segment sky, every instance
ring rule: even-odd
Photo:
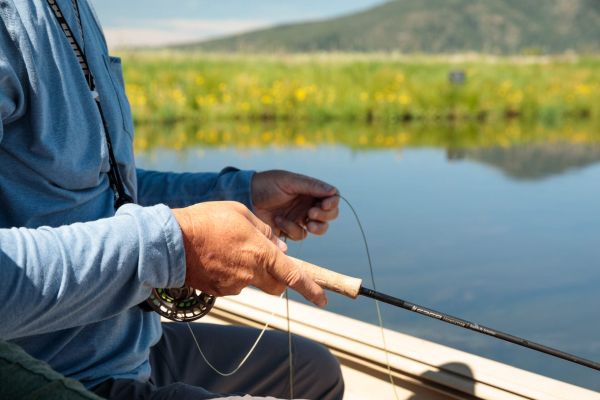
[[[384,2],[384,0],[220,0],[178,0],[174,1],[146,0],[89,0],[95,8],[104,30],[110,47],[159,45],[195,41],[238,33],[285,23],[329,18],[362,10]]]

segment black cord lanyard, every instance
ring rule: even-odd
[[[77,59],[98,109],[102,122],[108,150],[110,167],[108,174],[110,185],[114,192],[114,205],[116,210],[124,204],[133,203],[133,199],[126,193],[113,150],[108,128],[101,105],[99,95],[96,89],[95,82],[84,52],[75,39],[74,35],[55,0],[47,0],[47,1],[72,48]],[[161,315],[173,320],[181,320],[183,314],[187,319],[190,315],[194,318],[184,320],[191,320],[196,319],[208,313],[214,303],[214,296],[208,295],[192,289],[184,288],[183,290],[177,289],[171,291],[167,289],[154,289],[149,299],[139,304],[140,309],[148,312],[156,311]],[[185,304],[189,307],[183,312],[176,313],[171,310],[174,304]],[[72,0],[74,10],[80,27],[82,29],[77,0]],[[161,299],[165,296],[170,296],[174,294],[172,301]],[[171,307],[165,307],[164,304]],[[162,298],[159,293],[163,294]]]
[[[100,101],[99,95],[96,89],[96,85],[84,52],[76,40],[71,29],[57,3],[56,0],[47,0],[47,1],[72,48],[81,68],[88,86],[97,106],[101,118],[106,141],[109,155],[109,169],[108,174],[110,185],[114,193],[114,204],[116,209],[125,204],[134,202],[133,200],[126,192],[114,153],[112,144],[108,130],[108,125],[105,118]],[[78,22],[81,28],[81,23],[78,6],[76,0],[72,0]]]

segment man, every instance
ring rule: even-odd
[[[64,30],[47,0],[0,0],[0,228],[0,296],[0,339],[9,340],[64,375],[76,379],[102,396],[118,399],[141,398],[214,398],[233,393],[287,397],[289,392],[287,336],[269,332],[246,365],[229,379],[218,376],[203,363],[184,324],[161,324],[157,314],[144,311],[137,305],[148,297],[151,287],[179,287],[185,284],[218,296],[236,294],[248,284],[277,295],[288,285],[319,306],[326,303],[324,291],[284,255],[285,245],[276,236],[283,235],[299,241],[308,233],[323,234],[338,212],[337,189],[321,181],[283,171],[253,172],[228,168],[212,174],[178,174],[136,170],[132,152],[132,119],[124,90],[120,61],[109,56],[101,30],[87,1],[57,0],[56,4],[84,54],[94,79],[93,93]],[[341,398],[343,390],[339,366],[323,347],[295,337],[294,393],[296,397],[327,399]],[[225,369],[235,365],[257,335],[253,329],[192,324],[197,338],[208,344],[209,358]],[[124,189],[137,204],[122,205],[115,213],[110,158],[106,140],[110,140]],[[94,99],[97,92],[107,129]]]

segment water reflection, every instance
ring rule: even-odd
[[[138,164],[143,168],[179,171],[212,171],[227,165],[254,169],[283,168],[315,176],[334,183],[353,204],[360,215],[369,240],[379,290],[442,311],[595,360],[600,360],[600,321],[595,310],[600,302],[600,246],[600,194],[599,135],[593,126],[573,126],[560,128],[511,126],[456,127],[410,126],[391,128],[333,125],[317,127],[265,126],[241,128],[228,124],[221,126],[140,128],[137,133]],[[600,390],[597,372],[399,310],[383,306],[384,318],[388,327],[563,380]],[[370,281],[360,233],[348,209],[343,206],[339,217],[325,237],[307,239],[301,246],[290,244],[291,254]],[[331,294],[328,309],[376,324],[374,305],[367,299],[350,300]]]
[[[193,147],[208,148],[234,148],[244,151],[269,147],[310,149],[326,145],[344,146],[357,151],[415,148],[446,148],[447,159],[453,161],[467,159],[485,164],[498,169],[513,179],[535,180],[595,164],[600,161],[600,128],[590,124],[572,124],[552,126],[513,123],[507,124],[411,124],[399,126],[348,124],[303,125],[285,124],[255,124],[226,122],[201,124],[197,122],[185,122],[171,125],[137,125],[136,130],[135,146],[137,151],[147,152],[157,148],[165,148],[179,150]]]
[[[497,147],[470,149],[447,149],[448,160],[454,161],[466,159],[479,162],[500,170],[509,177],[519,180],[537,180],[575,170],[584,168],[600,162],[600,144],[596,143],[583,144],[577,143],[561,143],[540,143],[515,145],[509,148]]]

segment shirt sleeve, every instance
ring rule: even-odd
[[[0,338],[4,340],[43,333],[93,323],[114,316],[143,301],[149,296],[152,287],[178,287],[183,285],[185,278],[185,257],[180,229],[170,209],[163,205],[146,207],[130,204],[120,208],[115,217],[84,223],[78,223],[57,228],[42,227],[37,229],[13,228],[0,230],[0,313],[2,320],[0,327]]]
[[[166,204],[173,208],[178,207],[184,207],[193,204],[206,201],[231,200],[241,202],[252,210],[251,184],[254,171],[242,171],[232,167],[227,167],[219,173],[180,173],[149,171],[137,169],[138,191],[138,203],[142,205],[151,205],[161,203]]]
[[[4,126],[24,114],[24,92],[13,64],[19,64],[22,60],[20,55],[11,39],[4,20],[4,15],[0,11],[0,111],[0,142],[2,141],[4,133]]]

